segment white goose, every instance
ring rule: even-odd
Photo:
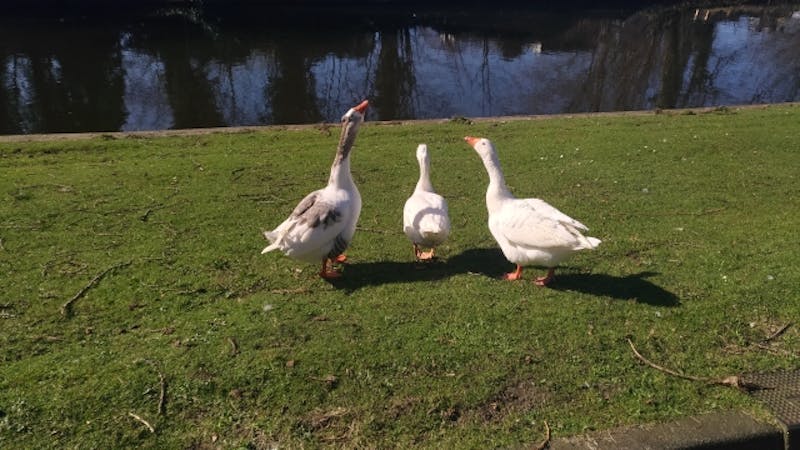
[[[486,201],[489,217],[489,228],[506,258],[517,266],[515,271],[505,275],[504,279],[515,280],[521,278],[522,266],[533,265],[548,267],[547,276],[535,278],[535,283],[540,286],[548,284],[554,277],[555,267],[577,251],[596,248],[601,242],[598,238],[584,236],[581,232],[589,230],[586,226],[564,214],[544,201],[536,198],[518,199],[511,194],[506,185],[497,154],[489,139],[466,136],[465,140],[473,147],[481,158],[489,175],[489,184],[486,194]]]
[[[351,175],[349,156],[369,102],[365,100],[358,105],[348,110],[341,120],[342,130],[335,158],[332,165],[328,185],[324,188],[310,193],[300,202],[287,219],[273,230],[263,233],[270,243],[261,254],[277,249],[281,250],[285,255],[304,262],[322,262],[320,276],[327,279],[340,277],[341,273],[333,267],[333,262],[343,262],[347,259],[343,253],[351,241],[355,231],[361,208],[361,197]]]
[[[415,257],[418,260],[432,260],[435,255],[435,248],[444,242],[449,235],[450,225],[447,202],[443,197],[435,192],[430,180],[430,164],[427,145],[421,143],[416,150],[416,156],[419,163],[420,176],[413,193],[407,200],[404,206],[403,215],[404,232],[413,244]],[[420,248],[428,248],[429,252],[423,252]]]

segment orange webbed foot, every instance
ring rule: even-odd
[[[340,278],[343,274],[339,271],[335,270],[330,270],[326,271],[322,271],[319,273],[320,277],[327,280],[336,279]]]
[[[550,268],[545,276],[541,277],[537,277],[534,281],[534,282],[537,286],[541,286],[543,287],[548,285],[554,278],[554,268]]]
[[[433,249],[432,249],[428,252],[420,252],[418,256],[418,260],[423,261],[430,261],[434,259],[435,255],[435,253]]]
[[[337,270],[332,267],[334,259],[329,258],[325,258],[322,262],[322,268],[318,275],[324,279],[329,280],[336,279],[342,276],[341,271]]]
[[[516,270],[512,272],[503,275],[501,278],[505,280],[513,281],[521,279],[522,275],[522,267],[519,265],[517,265]]]

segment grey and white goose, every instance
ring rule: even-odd
[[[262,254],[278,249],[291,258],[306,262],[323,264],[319,276],[328,279],[340,277],[342,273],[334,267],[334,262],[343,262],[347,259],[344,253],[354,236],[362,205],[361,197],[352,177],[350,167],[350,154],[369,102],[365,100],[359,104],[349,109],[341,119],[342,129],[339,142],[327,186],[322,189],[312,192],[302,199],[286,220],[271,231],[264,232],[264,236],[269,240],[270,244],[263,250]]]

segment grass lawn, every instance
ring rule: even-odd
[[[325,185],[338,136],[337,126],[171,137],[99,137],[87,140],[0,143],[0,448],[260,448],[279,447],[456,448],[514,447],[542,441],[546,420],[557,437],[732,408],[767,416],[759,404],[737,390],[678,379],[645,366],[633,357],[627,338],[652,361],[686,373],[711,377],[800,367],[800,333],[795,325],[765,346],[755,344],[800,316],[797,288],[800,284],[800,106],[636,115],[391,125],[366,122],[353,151],[353,172],[365,203],[343,278],[331,284],[317,277],[318,267],[296,262],[276,253],[261,255],[263,232],[282,221],[306,193]],[[466,135],[489,137],[496,144],[510,188],[519,197],[540,197],[589,226],[603,243],[596,251],[580,253],[559,270],[551,288],[537,288],[530,280],[542,270],[527,269],[524,282],[503,282],[494,277],[510,269],[488,231],[484,195],[488,179],[478,156],[462,139]],[[402,207],[417,181],[416,145],[424,141],[430,146],[433,186],[449,200],[453,230],[438,263],[419,268],[402,230]]]

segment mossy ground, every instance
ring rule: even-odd
[[[262,255],[262,231],[278,225],[306,193],[325,184],[339,130],[329,127],[153,138],[108,136],[83,141],[0,142],[0,448],[141,448],[396,447],[465,448],[510,447],[541,441],[545,420],[557,436],[731,408],[763,413],[753,399],[736,391],[675,378],[638,363],[625,340],[630,337],[650,359],[687,373],[712,377],[799,367],[800,334],[794,326],[765,348],[753,345],[800,316],[798,230],[800,214],[800,109],[794,105],[696,114],[676,113],[441,124],[365,125],[353,152],[353,171],[365,203],[343,278],[331,284],[317,277],[318,267],[295,262],[276,253]],[[484,195],[487,179],[480,160],[462,140],[465,135],[485,136],[495,141],[511,190],[520,197],[539,196],[589,226],[603,244],[596,251],[579,254],[559,270],[551,289],[538,288],[529,280],[540,271],[527,269],[525,282],[503,282],[494,277],[513,268],[501,255],[487,228]],[[453,230],[438,263],[419,267],[401,230],[403,204],[417,180],[415,148],[420,141],[430,146],[434,187],[449,200]],[[65,317],[60,308],[98,276],[116,265],[74,302]],[[158,411],[164,375],[164,413]],[[151,423],[154,434],[130,412]]]

